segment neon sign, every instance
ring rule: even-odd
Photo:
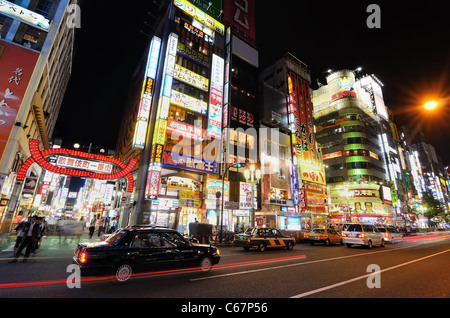
[[[31,156],[22,166],[18,174],[17,179],[19,181],[24,181],[28,170],[32,164],[36,163],[44,169],[54,173],[79,177],[106,180],[115,180],[127,177],[128,181],[128,192],[133,192],[133,185],[134,187],[133,177],[131,173],[137,163],[136,159],[131,159],[128,165],[125,164],[119,160],[111,157],[65,149],[50,149],[43,151],[39,150],[39,140],[30,140],[29,145]],[[70,169],[55,166],[45,159],[45,158],[53,155],[62,155],[84,159],[88,159],[110,163],[119,166],[122,170],[116,173],[107,174],[103,173]]]
[[[196,7],[186,1],[182,0],[174,0],[174,5],[199,21],[213,30],[223,35],[224,35],[225,26],[221,23],[211,17]]]
[[[45,31],[48,31],[50,27],[50,21],[43,16],[32,11],[17,5],[8,1],[0,0],[0,11],[1,13],[13,18],[17,18],[27,23],[40,28]]]

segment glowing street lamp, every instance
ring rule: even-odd
[[[434,110],[436,107],[437,109],[438,103],[434,101],[429,101],[431,102],[427,102],[424,107],[428,110]]]
[[[251,202],[251,218],[250,223],[251,221],[251,226],[255,226],[255,219],[254,198],[254,188],[255,184],[259,183],[259,182],[261,178],[261,170],[257,169],[255,164],[251,164],[244,172],[244,175],[248,183],[250,183],[251,187],[251,197],[252,195]]]

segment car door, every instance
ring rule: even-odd
[[[164,250],[164,256],[165,264],[172,267],[182,267],[192,265],[198,257],[194,252],[195,251],[194,246],[183,238],[179,233],[175,232],[161,232],[161,239],[162,247]]]
[[[341,240],[341,238],[336,231],[332,229],[328,229],[327,232],[328,230],[329,238],[331,243],[339,243]]]
[[[164,258],[164,251],[160,245],[161,239],[159,233],[145,232],[139,232],[135,234],[135,235],[131,243],[129,251],[132,259],[138,267],[142,268],[146,268],[157,267],[163,262]]]
[[[287,246],[288,240],[280,231],[276,229],[272,229],[272,232],[274,236],[275,242],[277,247],[283,247]]]

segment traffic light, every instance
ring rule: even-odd
[[[247,164],[244,163],[238,162],[234,165],[238,168],[241,168],[245,166]]]

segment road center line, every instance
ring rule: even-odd
[[[291,298],[301,298],[305,297],[328,290],[342,286],[359,280],[365,279],[372,275],[379,274],[405,266],[418,262],[446,253],[450,252],[450,249],[444,251],[424,257],[388,268],[383,270],[358,277],[345,281],[335,284],[318,289],[314,290],[294,296],[290,297]]]
[[[368,253],[364,253],[352,255],[338,257],[306,262],[278,266],[259,269],[245,271],[225,274],[217,275],[209,277],[205,277],[190,279],[190,281],[197,281],[214,279],[228,277],[253,273],[271,270],[273,270],[291,267],[307,265],[317,263],[332,261],[368,255],[396,251],[403,249],[407,249],[415,246],[407,246],[409,247],[395,248],[397,249],[379,251]]]

